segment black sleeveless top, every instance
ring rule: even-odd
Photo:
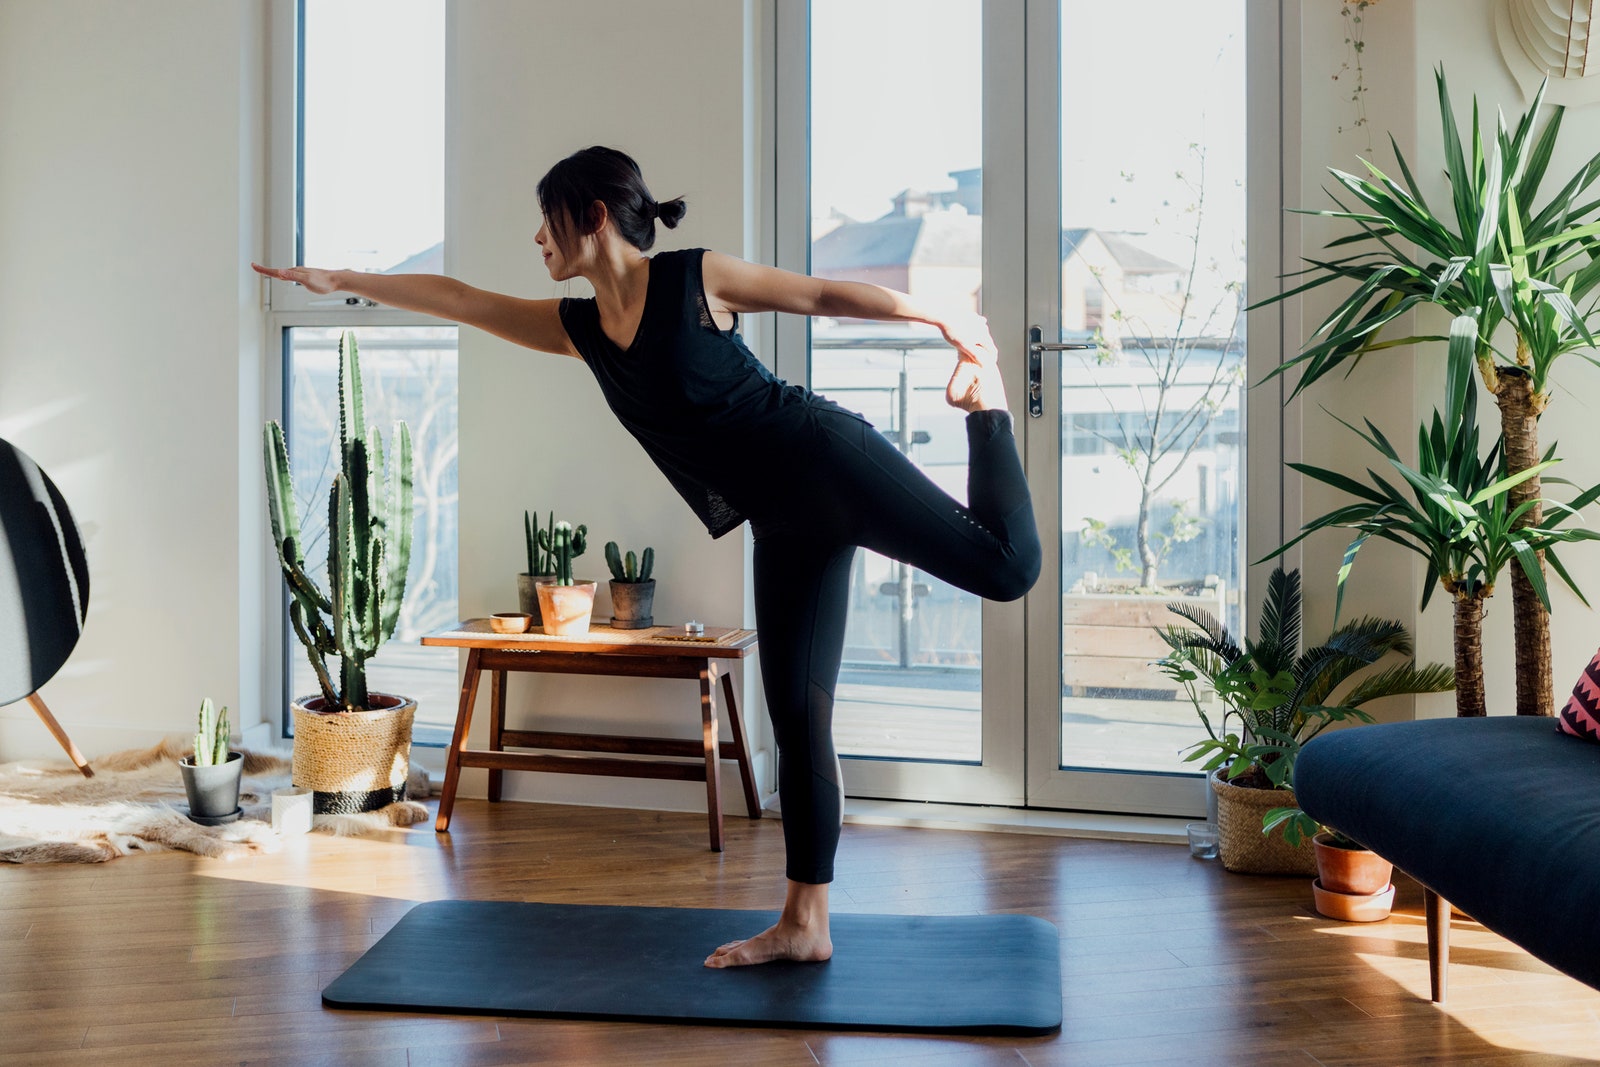
[[[609,406],[716,538],[738,527],[748,516],[765,514],[783,500],[782,472],[817,444],[816,409],[845,410],[803,388],[777,379],[746,347],[734,326],[725,332],[716,327],[705,296],[701,272],[703,249],[657,253],[650,261],[644,310],[633,342],[622,350],[603,332],[595,299],[566,298],[559,305],[560,318],[574,347],[594,375]]]

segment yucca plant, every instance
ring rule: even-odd
[[[1428,568],[1419,605],[1425,610],[1437,585],[1452,596],[1457,715],[1486,715],[1483,674],[1482,621],[1485,603],[1505,568],[1527,575],[1541,604],[1548,610],[1548,592],[1537,553],[1543,551],[1559,576],[1580,600],[1584,599],[1552,548],[1555,544],[1600,537],[1589,528],[1561,529],[1560,524],[1600,496],[1600,484],[1583,491],[1568,505],[1551,501],[1515,502],[1514,491],[1558,462],[1550,458],[1516,474],[1508,473],[1499,441],[1482,457],[1474,391],[1466,392],[1459,420],[1452,422],[1435,410],[1431,424],[1419,430],[1415,468],[1404,463],[1390,441],[1368,420],[1365,432],[1343,423],[1379,453],[1398,479],[1395,483],[1368,469],[1369,483],[1310,464],[1290,463],[1294,470],[1357,498],[1305,523],[1300,534],[1271,555],[1275,558],[1317,530],[1338,527],[1356,531],[1345,551],[1337,580],[1336,619],[1342,604],[1345,583],[1361,548],[1374,537],[1401,545],[1425,558]],[[1527,514],[1542,503],[1550,507],[1551,517],[1535,528],[1523,525]]]
[[[1361,706],[1380,697],[1444,691],[1452,686],[1451,668],[1436,663],[1419,669],[1412,659],[1412,639],[1401,622],[1364,617],[1339,625],[1321,644],[1301,650],[1302,604],[1300,572],[1276,567],[1269,579],[1256,638],[1242,645],[1207,612],[1179,603],[1168,607],[1193,625],[1158,628],[1157,633],[1173,651],[1157,663],[1160,670],[1183,686],[1209,736],[1193,745],[1185,761],[1203,760],[1207,772],[1224,767],[1223,776],[1236,784],[1267,788],[1292,788],[1293,767],[1303,745],[1336,721],[1373,721]],[[1224,709],[1220,721],[1213,724],[1197,683],[1202,682],[1216,693]],[[1405,659],[1373,673],[1364,673],[1392,652]]]
[[[340,472],[333,477],[328,504],[327,593],[323,592],[307,573],[287,449],[281,425],[274,419],[263,430],[271,530],[291,597],[290,621],[310,660],[327,710],[363,710],[369,705],[365,664],[394,633],[405,589],[413,527],[413,469],[409,429],[404,421],[396,421],[393,432],[394,453],[386,464],[382,437],[365,423],[362,383],[354,333],[345,332],[339,344]],[[336,687],[325,660],[328,655],[340,657],[339,682]]]
[[[1308,259],[1307,280],[1262,305],[1332,283],[1355,286],[1322,321],[1301,353],[1278,369],[1302,368],[1294,396],[1340,366],[1351,369],[1368,353],[1448,339],[1446,421],[1459,415],[1475,369],[1500,410],[1506,472],[1518,474],[1542,462],[1536,421],[1550,399],[1550,373],[1560,356],[1574,351],[1594,363],[1591,327],[1600,293],[1600,261],[1596,261],[1600,199],[1588,199],[1600,172],[1600,154],[1591,158],[1537,208],[1564,112],[1557,106],[1540,127],[1544,87],[1511,128],[1501,117],[1487,145],[1475,97],[1469,139],[1461,137],[1441,66],[1436,75],[1450,203],[1440,212],[1428,203],[1391,136],[1401,184],[1364,160],[1367,176],[1329,171],[1354,204],[1330,194],[1340,209],[1305,213],[1354,221],[1359,231],[1329,243],[1328,248],[1362,247],[1360,252],[1338,258]],[[1552,713],[1547,598],[1540,595],[1531,571],[1520,567],[1513,572],[1518,714]],[[1453,316],[1450,336],[1384,337],[1386,328],[1421,303],[1439,306]],[[1509,503],[1519,526],[1538,527],[1542,521],[1538,472],[1512,487]],[[1493,344],[1497,329],[1508,322],[1516,333],[1515,349],[1507,354]]]

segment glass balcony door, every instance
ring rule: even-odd
[[[1269,23],[1274,5],[1251,0],[1108,5],[1081,0],[816,0],[779,6],[779,175],[803,176],[804,202],[781,198],[777,262],[818,277],[883,283],[932,306],[972,308],[986,315],[998,343],[1045,548],[1045,573],[1023,604],[988,603],[904,565],[859,551],[834,726],[850,796],[1178,814],[1204,810],[1203,783],[1182,752],[1201,735],[1196,711],[1149,664],[1162,653],[1151,628],[1174,620],[1165,604],[1181,596],[1238,629],[1243,609],[1244,548],[1246,124],[1261,117],[1245,93],[1247,20]],[[942,400],[954,354],[931,327],[817,319],[778,326],[779,371],[866,415],[899,449],[960,500],[966,493],[962,416]],[[1056,347],[1040,353],[1037,413],[1029,414],[1029,330]],[[1276,225],[1276,193],[1254,210]],[[802,62],[782,43],[807,40]]]

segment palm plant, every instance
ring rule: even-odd
[[[1362,247],[1352,255],[1308,261],[1307,280],[1263,305],[1330,283],[1356,285],[1322,321],[1301,353],[1278,369],[1303,368],[1294,396],[1342,364],[1351,370],[1367,353],[1447,338],[1432,336],[1382,337],[1387,327],[1419,304],[1437,305],[1452,315],[1447,374],[1446,420],[1460,413],[1474,368],[1499,407],[1507,472],[1516,475],[1541,463],[1536,420],[1549,401],[1551,370],[1561,355],[1576,351],[1593,363],[1591,322],[1600,296],[1599,223],[1593,222],[1600,199],[1585,199],[1600,174],[1600,154],[1589,159],[1538,209],[1533,208],[1552,158],[1564,111],[1558,106],[1538,128],[1544,88],[1510,129],[1501,117],[1490,145],[1486,146],[1475,97],[1470,138],[1462,141],[1441,66],[1436,73],[1450,203],[1443,213],[1429,205],[1391,136],[1403,186],[1363,159],[1367,177],[1330,170],[1338,185],[1357,203],[1352,207],[1332,193],[1339,210],[1306,213],[1354,221],[1359,231],[1330,242],[1327,248]],[[1513,572],[1518,714],[1552,713],[1547,598],[1539,594],[1543,560],[1535,553],[1540,578],[1521,566]],[[1538,471],[1512,487],[1509,505],[1519,527],[1538,527],[1543,519]],[[1508,322],[1515,330],[1516,345],[1509,357],[1492,343],[1497,329]]]
[[[1544,551],[1554,570],[1581,601],[1582,595],[1554,552],[1554,544],[1600,537],[1590,529],[1560,529],[1560,524],[1600,496],[1600,484],[1583,491],[1568,505],[1539,500],[1517,503],[1514,491],[1558,462],[1551,457],[1515,474],[1508,473],[1499,441],[1480,458],[1475,393],[1468,390],[1458,420],[1452,421],[1435,410],[1431,425],[1419,429],[1417,467],[1405,465],[1388,439],[1368,420],[1367,433],[1343,423],[1380,453],[1399,480],[1399,485],[1368,469],[1369,484],[1328,469],[1292,462],[1292,469],[1357,498],[1305,523],[1300,534],[1271,555],[1277,557],[1315,531],[1338,526],[1355,531],[1339,570],[1335,618],[1342,606],[1345,582],[1363,545],[1374,537],[1404,546],[1428,561],[1420,607],[1425,610],[1437,584],[1451,595],[1454,605],[1454,650],[1457,715],[1480,716],[1486,714],[1481,634],[1484,605],[1500,573],[1514,562],[1514,572],[1526,575],[1546,611],[1549,596],[1537,553]],[[1547,503],[1554,517],[1538,526],[1524,526],[1528,513]]]
[[[1453,683],[1451,669],[1439,663],[1418,668],[1412,659],[1412,639],[1400,622],[1364,617],[1340,625],[1320,645],[1301,651],[1302,595],[1298,569],[1286,573],[1280,565],[1270,576],[1256,639],[1242,646],[1208,613],[1179,603],[1168,607],[1194,627],[1169,626],[1156,631],[1173,651],[1157,664],[1161,670],[1184,687],[1209,736],[1194,745],[1186,761],[1204,760],[1207,772],[1226,766],[1225,777],[1236,783],[1271,789],[1292,786],[1293,767],[1303,744],[1337,721],[1373,721],[1361,706],[1380,697],[1446,691]],[[1220,697],[1224,712],[1218,724],[1211,722],[1197,684],[1202,680]],[[1407,658],[1375,673],[1364,673],[1391,652]]]

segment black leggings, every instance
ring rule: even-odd
[[[967,415],[969,506],[963,506],[936,485],[867,422],[839,411],[818,412],[823,431],[816,456],[796,457],[805,470],[781,510],[752,519],[754,600],[764,690],[776,737],[788,879],[811,884],[831,882],[842,817],[842,784],[832,737],[832,711],[845,638],[851,566],[857,545],[905,563],[988,600],[1012,601],[1026,594],[1039,575],[1042,550],[1008,412],[988,411]]]

